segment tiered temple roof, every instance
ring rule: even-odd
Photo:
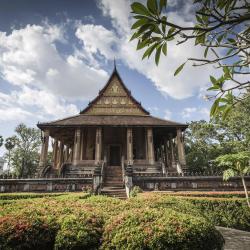
[[[166,120],[151,116],[149,112],[142,107],[141,103],[134,98],[123,82],[119,74],[115,68],[108,81],[99,94],[85,109],[81,111],[79,115],[74,116],[50,122],[42,123],[38,123],[38,128],[42,129],[50,127],[66,127],[89,126],[141,126],[164,127],[178,127],[184,129],[188,126],[185,124],[179,123],[172,121]]]

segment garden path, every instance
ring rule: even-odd
[[[224,250],[249,250],[250,248],[250,232],[243,231],[229,228],[220,227],[216,227],[222,234],[225,240],[225,243]]]

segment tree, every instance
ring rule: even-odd
[[[244,189],[248,206],[249,206],[250,209],[250,205],[247,188],[245,182],[245,175],[249,174],[250,172],[250,152],[246,151],[245,152],[241,152],[234,154],[229,154],[221,156],[219,156],[216,160],[216,161],[219,165],[220,166],[227,167],[227,168],[223,173],[223,180],[227,180],[232,177],[236,176],[240,176]]]
[[[3,136],[0,135],[0,148],[2,146],[4,141]]]
[[[6,156],[7,156],[8,162],[8,175],[10,171],[11,161],[11,153],[14,147],[15,147],[16,141],[16,137],[14,136],[10,137],[8,137],[5,141],[5,147],[8,152]]]
[[[28,128],[25,124],[21,124],[16,127],[15,131],[16,133],[15,137],[16,139],[16,143],[15,147],[11,153],[11,161],[14,171],[18,176],[23,177],[27,177],[31,176],[35,173],[39,158],[39,150],[41,143],[39,130],[34,128]]]
[[[221,155],[237,153],[243,151],[250,151],[250,96],[242,102],[237,104],[235,108],[235,112],[231,112],[225,119],[220,118],[216,119],[212,119],[209,123],[203,120],[189,123],[189,126],[185,133],[186,157],[189,168],[191,172],[202,172],[207,170],[213,172],[221,171],[217,167],[214,161],[217,157]]]
[[[134,32],[130,40],[138,39],[137,50],[146,49],[143,55],[142,59],[150,57],[153,52],[155,52],[155,61],[158,66],[161,54],[167,55],[167,43],[175,39],[177,45],[183,44],[189,40],[194,40],[195,45],[204,46],[204,54],[199,58],[187,58],[186,62],[179,66],[173,75],[178,75],[187,62],[192,62],[192,66],[214,65],[217,69],[221,69],[221,76],[217,78],[210,76],[212,86],[208,89],[212,94],[206,97],[210,100],[214,100],[210,113],[212,117],[222,113],[224,117],[236,104],[244,99],[245,90],[250,88],[249,74],[250,54],[249,55],[250,43],[250,27],[249,23],[250,17],[250,3],[246,0],[194,0],[193,8],[196,20],[194,26],[181,26],[175,23],[168,21],[167,6],[167,0],[148,0],[146,5],[136,2],[131,4],[132,12],[136,20],[131,28]]]

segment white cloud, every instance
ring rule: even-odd
[[[170,110],[166,109],[164,112],[164,119],[169,120],[171,120],[172,112]]]
[[[63,55],[58,52],[57,47],[58,41],[66,43],[63,34],[63,28],[55,25],[43,24],[45,25],[30,25],[18,30],[13,30],[9,35],[4,32],[0,32],[0,68],[3,79],[14,85],[22,86],[27,85],[41,89],[66,98],[80,99],[87,100],[93,98],[96,93],[100,88],[108,77],[107,72],[99,68],[94,67],[79,58],[75,54],[69,55]],[[78,63],[71,63],[75,57]]]
[[[117,33],[121,34],[129,32],[130,28],[129,26],[130,22],[129,18],[130,6],[130,1],[118,0],[102,0],[101,2],[100,0],[98,5],[99,7],[102,11],[105,16],[107,16],[111,17],[112,22],[113,26],[117,28]]]
[[[1,106],[0,111],[0,121],[22,121],[27,119],[27,118],[32,116],[32,113],[22,109],[19,107],[14,107],[4,108],[4,110]]]
[[[199,120],[203,119],[208,120],[209,118],[209,110],[208,108],[198,107],[186,107],[188,108],[183,108],[185,109],[181,112],[181,116],[185,119],[190,120]]]
[[[84,46],[84,50],[88,52],[93,54],[97,54],[98,52],[102,55],[107,59],[113,59],[118,46],[119,42],[115,33],[107,29],[100,25],[94,25],[92,24],[82,25],[83,24],[79,25],[76,31],[76,37],[80,39],[83,42]]]
[[[106,30],[112,39],[99,39],[100,30],[106,29],[103,27],[92,25],[91,28],[91,43],[93,54],[97,51],[108,59],[112,59],[112,54],[119,58],[129,67],[136,70],[151,80],[159,91],[176,99],[183,99],[192,96],[198,92],[201,87],[206,85],[209,80],[209,74],[215,70],[210,66],[206,66],[197,68],[192,66],[191,63],[187,63],[182,71],[178,76],[174,77],[174,73],[177,68],[190,57],[200,57],[203,53],[202,47],[194,46],[192,40],[181,45],[177,46],[173,41],[168,43],[168,56],[166,57],[162,56],[158,68],[155,64],[153,55],[149,60],[140,60],[144,51],[136,51],[136,45],[137,41],[129,42],[131,36],[130,27],[131,22],[130,9],[130,2],[125,0],[114,1],[108,0],[101,0],[99,5],[104,15],[110,17],[115,30]],[[168,13],[168,17],[178,23],[187,26],[192,25],[190,11],[192,5],[191,1],[186,1],[180,10],[175,11]],[[81,29],[85,28],[86,33],[90,26],[82,25]],[[82,37],[82,41],[87,38]],[[112,38],[117,36],[117,39]],[[119,35],[115,36],[117,32]]]

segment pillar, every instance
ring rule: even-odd
[[[184,147],[184,142],[182,134],[182,130],[178,128],[177,131],[177,142],[178,158],[179,162],[181,166],[186,166],[185,152]]]
[[[74,145],[73,154],[73,164],[75,165],[79,162],[80,158],[80,146],[81,132],[80,128],[77,128],[75,131]]]
[[[97,129],[96,127],[96,136],[95,151],[95,164],[98,165],[99,165],[101,161],[101,157],[102,143],[102,130],[99,126]]]
[[[54,167],[57,167],[57,163],[58,153],[58,141],[59,140],[55,139],[53,145],[53,163]]]
[[[45,167],[45,166],[47,162],[48,151],[49,139],[49,130],[45,130],[43,136],[43,140],[41,150],[40,160],[39,163],[39,167],[41,167],[41,168]]]
[[[58,155],[58,163],[57,168],[61,168],[61,166],[63,162],[63,155],[64,145],[62,141],[60,141],[60,143]]]
[[[166,136],[164,139],[164,151],[165,165],[167,167],[169,167],[170,163],[169,165],[169,152],[168,143],[168,139]]]
[[[147,128],[147,150],[148,148],[147,152],[149,164],[153,165],[155,162],[154,150],[153,135],[153,129],[151,128]]]
[[[169,135],[169,141],[170,155],[170,167],[174,167],[175,161],[174,147],[173,144],[173,135],[171,132]]]
[[[133,135],[132,128],[127,128],[127,164],[129,165],[133,165]]]
[[[66,145],[65,152],[65,161],[68,161],[70,156],[69,147],[70,146]]]

